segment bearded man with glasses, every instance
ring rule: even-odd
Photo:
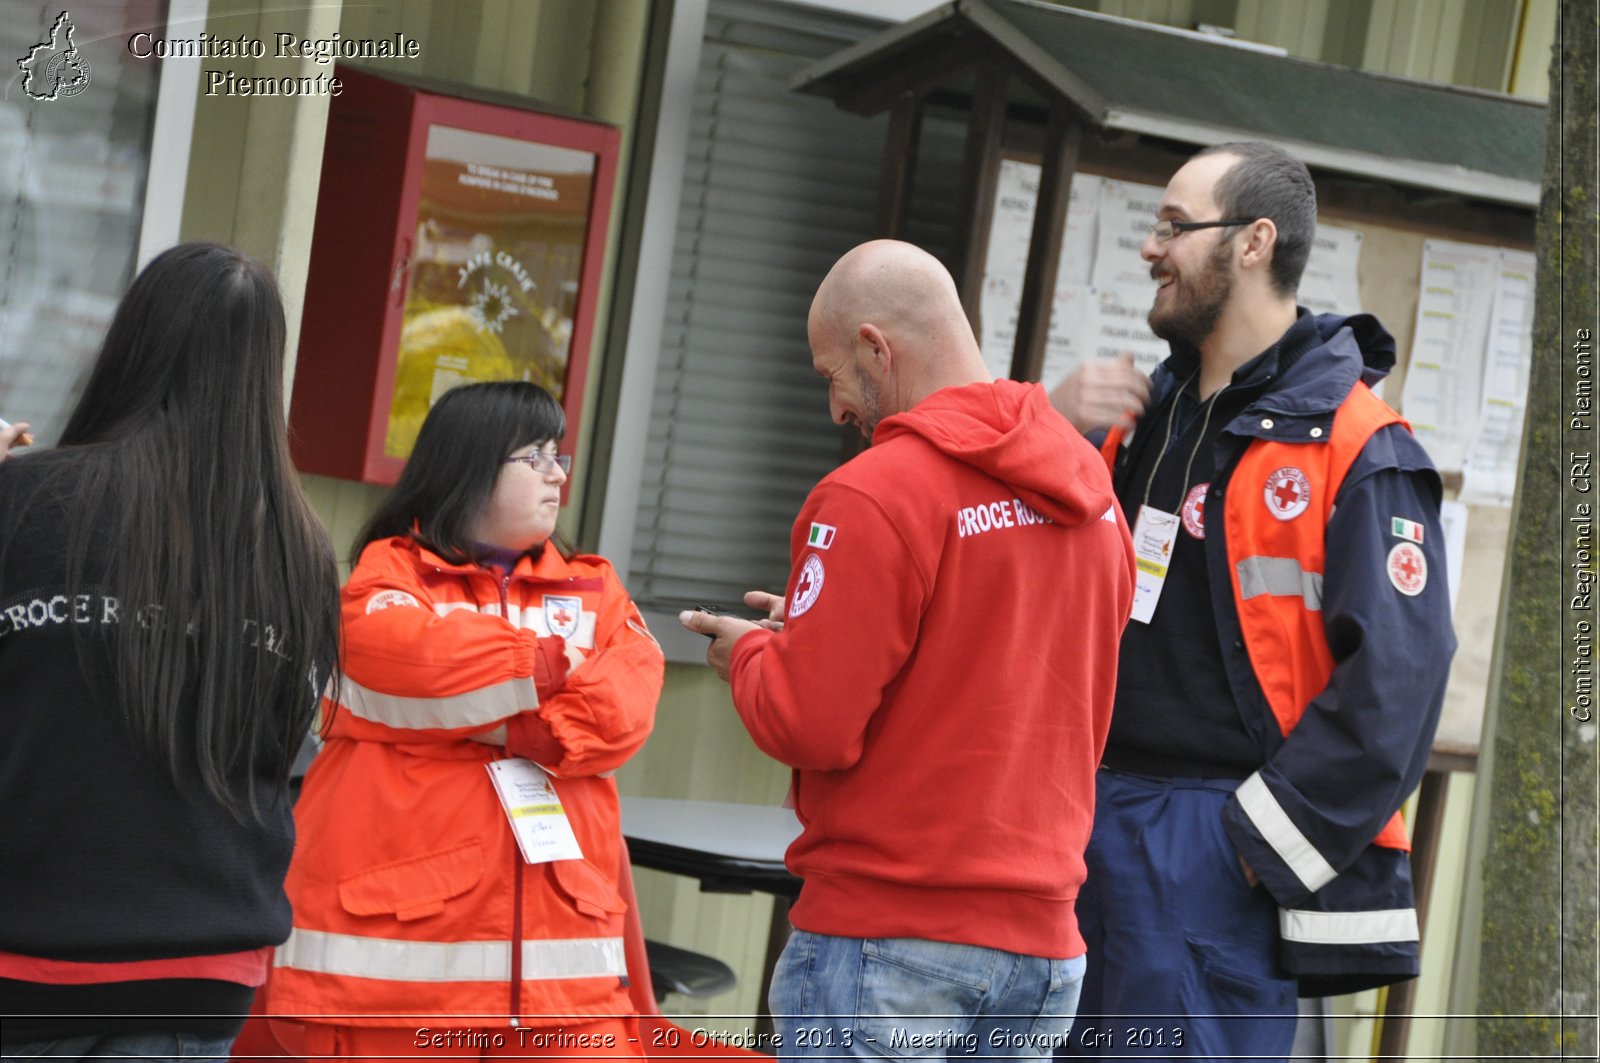
[[[1097,783],[1097,803],[1078,915],[1088,948],[1087,976],[1068,1055],[1284,1059],[1293,1043],[1298,996],[1344,994],[1417,976],[1418,936],[1404,826],[1396,813],[1424,772],[1454,650],[1439,511],[1440,477],[1404,421],[1369,390],[1395,364],[1395,341],[1371,315],[1314,315],[1295,303],[1315,229],[1316,190],[1305,166],[1271,144],[1231,142],[1200,152],[1171,178],[1141,252],[1158,286],[1148,322],[1172,353],[1147,382],[1126,361],[1085,368],[1056,388],[1052,400],[1081,430],[1110,427],[1102,446],[1141,561],[1134,615],[1122,639],[1113,720]]]

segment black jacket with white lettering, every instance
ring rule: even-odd
[[[70,537],[63,502],[75,489],[82,472],[69,453],[58,450],[0,462],[0,810],[0,1013],[75,1015],[162,1012],[211,1017],[177,1023],[177,1029],[226,1033],[249,1003],[258,951],[263,975],[267,948],[287,938],[291,913],[282,885],[294,840],[288,800],[236,820],[198,785],[179,787],[124,725],[112,651],[112,626],[132,612],[104,596],[95,585],[114,546],[107,531],[96,531],[81,593],[68,596],[64,547]],[[7,1044],[83,1029],[81,1020],[8,1020],[4,1034]],[[264,793],[274,793],[271,779],[261,778]],[[170,1017],[154,1025],[173,1030]]]

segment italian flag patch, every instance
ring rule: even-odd
[[[1393,536],[1419,544],[1423,542],[1424,530],[1422,524],[1397,517],[1391,517],[1391,531]]]
[[[810,528],[807,545],[820,550],[825,550],[830,547],[836,533],[836,528],[830,525],[813,522]]]

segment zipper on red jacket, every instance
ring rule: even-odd
[[[524,866],[519,847],[513,843],[511,853],[514,863],[514,901],[511,940],[511,969],[509,1014],[512,1027],[520,1026],[520,989],[522,978],[522,963],[521,946],[523,927],[523,908],[522,897],[524,882]],[[508,594],[511,574],[507,572],[496,582],[502,609],[501,617],[509,622],[509,605]]]
[[[522,977],[522,965],[521,946],[523,927],[523,914],[524,862],[518,849],[514,844],[512,854],[515,863],[514,874],[514,901],[511,948],[510,1024],[514,1027],[519,1026],[520,992]]]

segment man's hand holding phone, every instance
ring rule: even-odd
[[[755,608],[768,609],[768,618],[758,621],[747,620],[719,607],[700,604],[693,609],[680,612],[679,621],[685,628],[705,635],[713,641],[707,651],[707,662],[724,681],[728,680],[732,646],[743,636],[753,630],[781,628],[781,620],[775,624],[771,618],[773,607],[766,600],[774,597],[763,592],[750,592],[745,595],[745,602]],[[782,599],[778,597],[776,608],[781,619],[782,613]]]

